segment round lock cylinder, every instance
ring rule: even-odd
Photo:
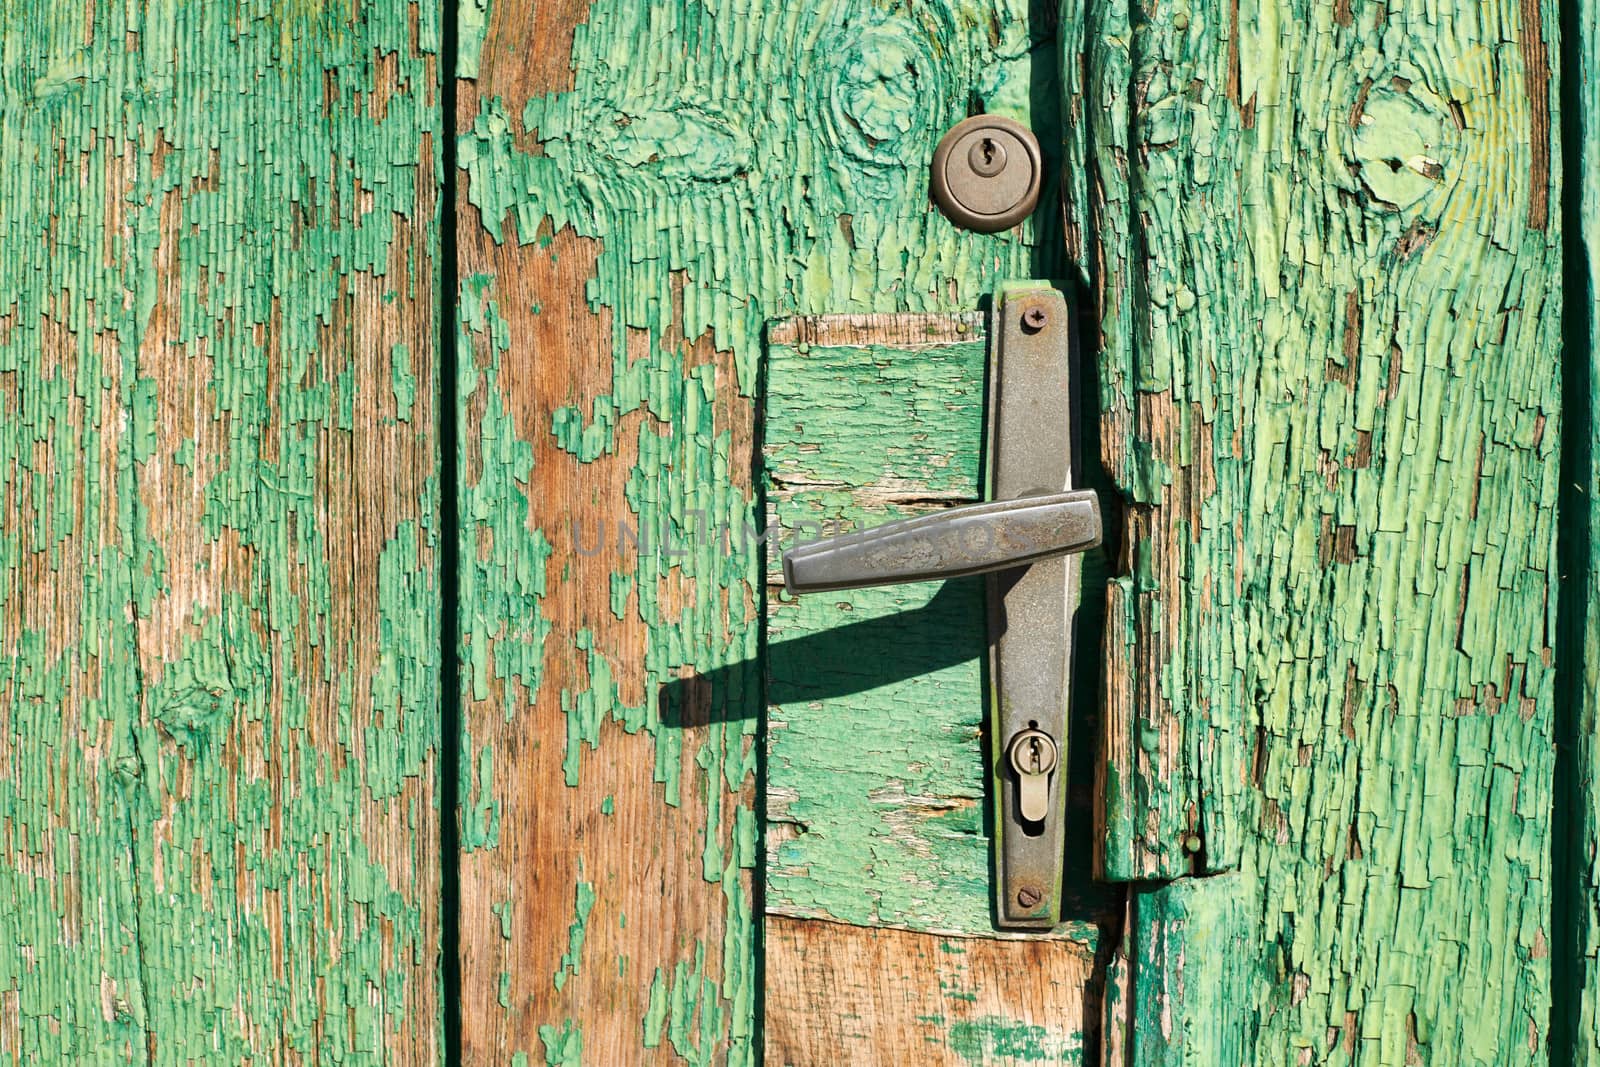
[[[1039,200],[1042,178],[1042,158],[1036,137],[1020,123],[1000,116],[982,115],[965,119],[947,133],[936,148],[932,161],[931,192],[941,211],[956,225],[976,232],[993,233],[1013,227],[1033,212]]]
[[[1018,775],[1026,777],[1048,775],[1055,769],[1058,758],[1058,749],[1052,737],[1036,728],[1031,728],[1018,733],[1010,743],[1008,753],[1011,764]]]

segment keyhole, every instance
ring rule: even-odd
[[[1042,746],[1037,738],[1029,738],[1029,758],[1031,766],[1031,773],[1035,775],[1040,774],[1043,761],[1042,754]]]
[[[1003,143],[990,135],[983,135],[980,139],[972,142],[968,152],[968,163],[973,173],[980,177],[987,178],[996,176],[1005,168],[1007,161],[1007,151]]]

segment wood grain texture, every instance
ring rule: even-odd
[[[687,545],[681,508],[737,515],[743,495],[736,482],[753,433],[753,408],[739,393],[729,353],[683,317],[696,288],[664,268],[644,289],[618,283],[605,305],[584,295],[599,273],[614,277],[626,244],[597,241],[601,230],[634,225],[623,205],[603,198],[577,228],[545,220],[545,203],[575,196],[584,181],[628,182],[635,172],[615,159],[552,168],[553,155],[522,156],[534,143],[523,105],[577,102],[619,121],[625,112],[601,95],[596,52],[573,53],[572,41],[605,29],[609,16],[586,5],[497,4],[485,27],[480,60],[464,23],[462,71],[478,74],[460,87],[459,378],[462,578],[459,611],[463,664],[461,919],[462,1049],[465,1063],[750,1063],[755,998],[748,870],[754,865],[752,719],[742,722],[738,694],[668,696],[659,685],[692,664],[738,662],[755,654],[738,630],[746,608],[738,561],[703,552],[680,562],[663,544]],[[559,155],[582,141],[546,121],[543,130]],[[641,25],[625,14],[613,31],[626,37]]]
[[[1253,3],[1098,5],[1089,38],[1091,201],[1101,333],[1104,460],[1126,503],[1121,572],[1107,609],[1109,680],[1102,764],[1107,875],[1133,879],[1238,870],[1238,893],[1251,902],[1236,961],[1231,1047],[1204,1026],[1187,1062],[1517,1064],[1543,1061],[1549,1013],[1551,719],[1561,306],[1550,103],[1556,8],[1548,3],[1257,4]],[[1215,926],[1202,894],[1175,931]],[[1134,974],[1135,1011],[1159,1013],[1161,1003]],[[1182,947],[1163,956],[1183,970],[1210,965]],[[1152,1026],[1184,1029],[1186,1020],[1151,1014]]]
[[[1140,1067],[1255,1063],[1250,1013],[1239,1009],[1253,994],[1253,979],[1264,962],[1252,928],[1252,886],[1237,873],[1131,886],[1118,957],[1108,968],[1106,1064],[1134,1064]],[[1309,1049],[1311,1063],[1337,1043],[1344,1058],[1379,1058],[1391,1051],[1358,1045],[1357,1013],[1350,1013],[1336,1035],[1330,1032],[1325,1045]],[[1307,1051],[1296,1051],[1296,1059],[1306,1061]]]
[[[6,61],[0,81],[0,714],[0,1063],[433,1063],[439,1048],[437,792],[439,591],[436,575],[437,25],[431,10],[400,3],[90,3],[7,6],[0,19]]]
[[[1059,259],[1055,219],[992,238],[958,234],[927,202],[925,165],[940,134],[975,106],[1055,126],[1054,50],[1022,0],[976,5],[940,0],[899,9],[858,0],[751,5],[737,0],[613,0],[560,4],[502,0],[461,7],[460,222],[461,595],[458,607],[463,669],[461,898],[463,1047],[469,1065],[522,1056],[552,1063],[755,1062],[755,772],[760,714],[761,542],[724,536],[761,524],[752,471],[758,370],[765,322],[792,314],[971,309],[1002,277],[1047,274]]]
[[[858,338],[840,342],[838,319],[784,320],[769,329],[763,446],[768,529],[777,537],[768,554],[767,639],[766,911],[773,914],[955,934],[990,932],[989,837],[985,814],[982,669],[986,616],[982,581],[931,583],[788,597],[776,569],[782,549],[797,542],[978,500],[987,345],[981,317],[882,316]]]
[[[847,1064],[874,1067],[914,1064],[936,1067],[1009,1067],[1026,1064],[1081,1062],[1098,1029],[1094,955],[1078,942],[1063,940],[1002,941],[949,937],[770,916],[765,926],[768,952],[766,1063],[775,1067]]]

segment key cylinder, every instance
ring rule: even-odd
[[[1042,169],[1039,145],[1031,130],[1003,116],[981,115],[966,119],[948,132],[934,151],[930,181],[933,198],[945,215],[959,227],[989,234],[1014,227],[1034,211],[1040,196]]]

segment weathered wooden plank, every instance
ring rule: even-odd
[[[944,0],[893,10],[862,0],[751,5],[737,0],[612,0],[556,5],[504,0],[463,7],[460,152],[462,512],[460,628],[463,663],[461,921],[463,1048],[469,1064],[520,1054],[559,1063],[754,1062],[755,928],[749,875],[757,859],[754,791],[762,588],[761,544],[693,533],[760,524],[752,480],[755,394],[764,323],[794,313],[972,309],[998,278],[1050,272],[1055,225],[992,238],[959,234],[927,204],[925,169],[937,138],[975,103],[1021,117],[1040,100],[1039,126],[1054,128],[1053,59],[1021,0],[971,5]],[[642,536],[617,547],[619,523]]]
[[[931,583],[792,598],[782,594],[778,558],[783,545],[979,500],[988,337],[981,313],[956,316],[894,315],[783,320],[768,331],[764,447],[769,539],[767,617],[767,913],[959,935],[992,934],[982,678],[986,614],[982,581]],[[1062,936],[1086,936],[1094,920],[1079,916]]]
[[[1115,1013],[1108,1016],[1107,1064],[1128,1064],[1140,1067],[1178,1067],[1203,1063],[1252,1064],[1252,1028],[1239,1008],[1252,994],[1252,981],[1263,960],[1248,919],[1254,904],[1250,885],[1236,873],[1130,886],[1125,931],[1117,950],[1122,959],[1110,968],[1107,988],[1123,994],[1120,1003],[1108,996]],[[1349,1060],[1357,1051],[1354,1013],[1336,1035],[1341,1055]],[[1331,1032],[1323,1045],[1314,1047],[1312,1061],[1336,1040]]]
[[[1113,767],[1127,809],[1105,865],[1121,878],[1237,869],[1254,918],[1238,962],[1251,993],[1225,1005],[1241,1016],[1244,1062],[1525,1063],[1543,1058],[1549,1009],[1549,814],[1560,315],[1559,246],[1550,108],[1555,9],[1551,3],[1155,4],[1099,17],[1089,69],[1132,90],[1091,111],[1096,151],[1106,465],[1127,500],[1123,571],[1108,612]],[[1231,1062],[1213,1045],[1196,1062]]]
[[[573,227],[543,221],[549,205],[576,197],[580,181],[656,178],[618,158],[569,162],[591,131],[526,117],[523,106],[574,106],[618,131],[630,110],[597,68],[606,50],[643,24],[580,4],[494,4],[478,54],[464,22],[462,73],[478,75],[459,89],[460,228],[461,597],[458,608],[463,659],[461,920],[462,1050],[465,1064],[525,1061],[556,1063],[751,1062],[754,959],[747,872],[754,862],[748,701],[724,691],[668,699],[659,686],[687,667],[753,659],[754,645],[741,640],[741,562],[700,550],[681,563],[663,554],[665,528],[685,545],[683,509],[707,506],[724,522],[738,512],[754,417],[738,391],[730,354],[683,314],[695,288],[663,268],[588,299],[585,289],[627,267],[627,232],[638,223],[605,198]],[[552,157],[525,158],[534,126],[551,144]],[[636,531],[648,550],[617,547],[621,530]],[[661,105],[635,103],[656,122],[670,118]],[[636,241],[647,244],[656,231],[639,225]],[[617,243],[596,239],[620,227]]]
[[[438,648],[435,329],[437,25],[433,9],[403,3],[146,5],[91,2],[12,6],[0,17],[6,59],[0,102],[0,718],[0,1062],[433,1062],[439,1047],[437,798]]]
[[[769,917],[764,930],[768,949],[766,1063],[779,1067],[806,1067],[823,1064],[911,1064],[958,1067],[1084,1062],[1098,1031],[1094,954],[1080,943],[1064,940],[1005,941],[942,937],[890,929],[874,929],[807,920]]]
[[[788,598],[774,569],[784,545],[979,499],[986,345],[981,317],[879,316],[879,329],[845,340],[838,319],[786,320],[769,329],[764,442],[769,530],[779,531],[768,561],[767,637],[766,913],[955,934],[991,931],[982,725],[983,583],[937,583]]]

